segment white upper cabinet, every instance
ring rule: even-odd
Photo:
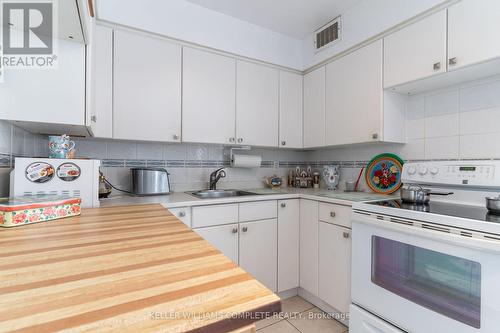
[[[304,94],[303,139],[304,148],[320,147],[325,145],[325,67],[323,66],[309,73],[304,76]]]
[[[51,69],[2,69],[4,83],[0,83],[0,119],[26,122],[26,126],[19,124],[19,126],[25,127],[34,132],[70,134],[78,131],[80,135],[86,135],[85,120],[85,45],[74,42],[59,40],[57,52],[58,59],[57,68]],[[76,125],[75,129],[69,125]]]
[[[279,71],[276,69],[253,63],[237,60],[237,67],[236,112],[236,143],[255,146],[262,146],[277,147],[278,143],[278,126],[279,82]]]
[[[449,70],[457,69],[469,65],[492,59],[500,56],[500,43],[498,42],[500,29],[500,1],[496,0],[464,0],[448,8],[448,48]]]
[[[383,106],[382,65],[382,39],[326,65],[326,145],[338,145],[378,141],[382,140]]]
[[[94,137],[105,138],[112,138],[113,117],[112,119],[113,107],[113,30],[107,27],[96,25],[92,29],[92,42],[87,48],[87,53],[89,60],[90,67],[87,73],[89,86],[88,90],[88,103],[87,122]]]
[[[447,28],[446,10],[442,10],[416,23],[410,25],[390,35],[384,39],[384,88],[392,87],[400,84],[425,78],[446,71],[446,44],[447,38],[446,34]]]
[[[114,101],[113,124],[113,137],[119,139],[141,140],[171,142],[180,142],[181,134],[181,46],[162,39],[139,33],[117,30],[115,34],[114,47]]]
[[[279,146],[285,148],[302,148],[303,146],[302,138],[303,98],[303,76],[299,74],[284,71],[280,71],[280,77],[279,82],[280,86],[279,115]]]
[[[182,140],[186,142],[201,142],[206,143],[229,144],[235,142],[235,111],[236,77],[236,59],[187,47],[183,48],[183,93],[182,130]]]

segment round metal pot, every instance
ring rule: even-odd
[[[498,197],[486,197],[486,207],[490,213],[496,214],[500,214],[500,196]]]
[[[420,205],[424,204],[428,204],[430,200],[431,190],[427,189],[424,189],[420,186],[411,185],[406,187],[402,187],[400,190],[400,195],[403,202],[407,203],[420,204]]]

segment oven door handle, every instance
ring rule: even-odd
[[[413,226],[400,223],[380,220],[374,217],[361,213],[354,212],[352,221],[353,225],[353,241],[355,241],[356,234],[355,229],[356,229],[355,224],[360,223],[374,227],[388,230],[422,238],[431,239],[442,243],[444,242],[453,245],[497,254],[500,253],[500,240],[468,237],[446,232],[429,229],[425,229],[419,226]],[[398,218],[398,220],[404,221],[406,219]],[[443,227],[444,230],[447,227]]]

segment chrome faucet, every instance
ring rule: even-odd
[[[216,190],[217,182],[222,178],[226,177],[226,173],[224,170],[225,168],[223,167],[216,170],[210,174],[209,189],[212,190]]]

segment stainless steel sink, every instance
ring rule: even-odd
[[[202,191],[190,192],[188,193],[200,199],[211,199],[218,198],[235,197],[251,195],[257,195],[254,193],[237,190],[200,190]]]

